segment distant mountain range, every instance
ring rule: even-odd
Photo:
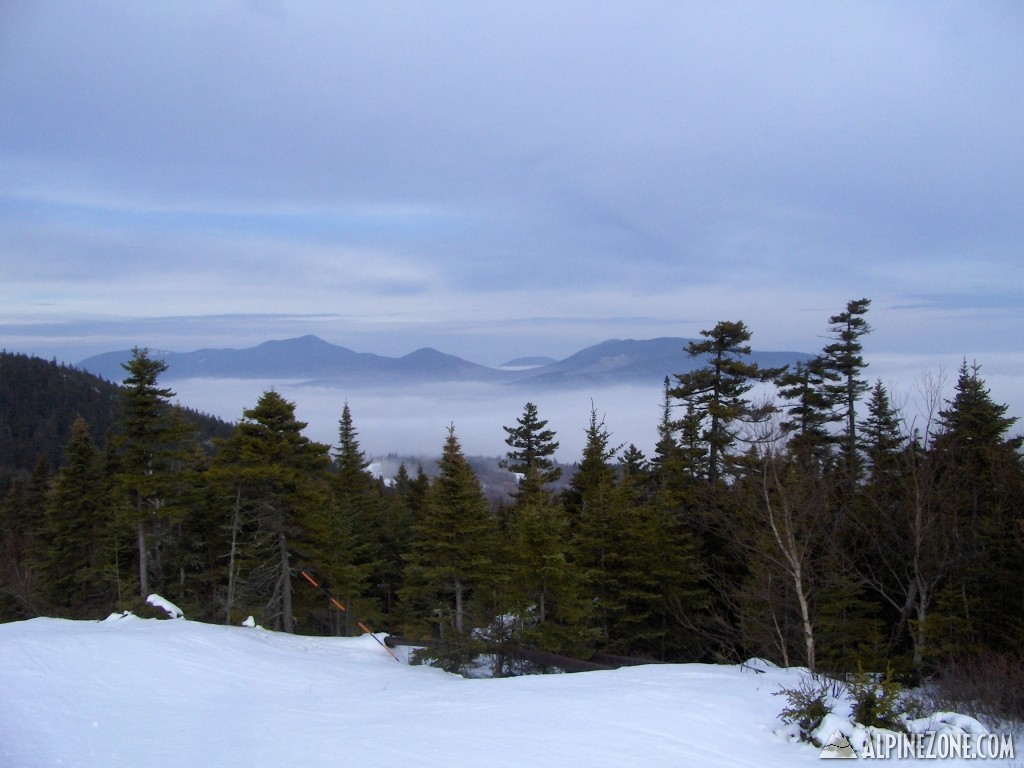
[[[150,351],[151,356],[161,359],[169,366],[162,379],[212,378],[287,379],[323,386],[394,385],[427,382],[488,382],[560,389],[626,383],[659,383],[668,375],[687,372],[703,365],[702,358],[690,358],[684,350],[692,339],[667,337],[645,340],[608,340],[556,361],[549,358],[520,358],[497,368],[477,364],[427,347],[398,358],[357,352],[309,335],[297,338],[269,341],[246,349],[203,349],[192,352]],[[123,380],[125,372],[121,365],[131,359],[130,349],[96,355],[77,363],[79,368],[115,382]],[[800,352],[754,351],[748,359],[764,367],[776,367],[811,358]]]

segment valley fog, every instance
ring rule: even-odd
[[[298,382],[281,380],[185,379],[166,382],[182,405],[234,422],[241,418],[243,409],[253,407],[263,392],[271,388],[296,404],[296,416],[309,424],[304,433],[313,440],[336,445],[339,419],[346,401],[349,405],[361,448],[368,457],[393,453],[431,458],[440,455],[448,429],[452,423],[466,455],[503,456],[508,451],[502,426],[515,426],[526,402],[536,403],[540,417],[557,433],[559,461],[571,463],[581,458],[592,402],[600,420],[603,416],[613,445],[634,443],[649,457],[653,449],[662,405],[661,383],[650,386],[620,385],[589,390],[526,392],[505,386],[489,384],[436,384],[375,389],[308,386]]]
[[[503,426],[514,426],[527,401],[537,404],[539,414],[557,434],[559,462],[574,463],[581,457],[592,404],[611,434],[611,445],[634,443],[647,457],[652,457],[662,405],[661,381],[645,385],[616,385],[573,390],[524,390],[507,386],[477,383],[435,383],[383,388],[309,386],[297,381],[258,379],[173,379],[166,382],[182,405],[234,422],[267,390],[274,389],[296,404],[297,418],[308,423],[305,435],[320,442],[335,444],[342,407],[348,401],[361,448],[368,457],[393,453],[429,458],[439,456],[449,424],[453,424],[466,455],[503,456],[507,450]],[[928,390],[940,386],[942,399],[951,398],[962,358],[945,355],[893,355],[873,357],[863,376],[870,384],[879,378],[888,389],[892,403],[902,410],[905,420],[920,428],[925,424],[924,411]],[[1014,374],[1024,363],[1017,355],[978,359],[981,374],[996,403],[1009,405],[1007,416],[1024,416],[1024,381]],[[771,394],[769,388],[749,393],[754,400]],[[862,400],[857,417],[865,415]],[[1011,433],[1022,431],[1019,422]]]

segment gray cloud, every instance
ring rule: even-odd
[[[721,318],[745,319],[760,347],[817,349],[827,318],[852,298],[870,296],[877,352],[1019,353],[1024,293],[1019,254],[1024,176],[1023,12],[1016,4],[876,3],[336,3],[234,2],[173,5],[86,2],[4,6],[0,37],[0,325],[7,340],[43,352],[141,344],[187,349],[312,331],[349,346],[396,354],[427,343],[492,364],[520,354],[564,354],[611,336],[695,335]]]

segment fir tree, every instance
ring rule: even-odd
[[[951,507],[959,526],[959,538],[967,564],[949,585],[943,597],[946,617],[963,628],[955,645],[961,653],[968,646],[982,645],[996,650],[1020,652],[1023,648],[1024,621],[1024,573],[1019,531],[1024,513],[1024,466],[1021,455],[1023,437],[1006,435],[1017,420],[1006,415],[1008,406],[995,403],[976,365],[968,366],[965,361],[960,370],[954,396],[939,413],[939,432],[934,441],[934,450],[941,467],[940,485],[944,501]]]
[[[829,461],[829,454],[834,441],[828,426],[840,418],[836,413],[836,397],[829,388],[840,376],[832,370],[824,357],[818,356],[806,362],[798,361],[793,370],[784,371],[776,380],[780,397],[793,403],[786,410],[790,418],[781,421],[782,432],[789,437],[788,445],[789,451],[809,468],[813,467],[825,472]]]
[[[609,626],[613,616],[620,611],[617,541],[621,520],[614,491],[616,486],[614,469],[611,463],[621,446],[610,446],[610,435],[603,422],[598,420],[596,412],[592,407],[582,458],[564,496],[566,509],[572,526],[573,551],[575,559],[583,570],[588,593],[595,605],[602,643],[607,647],[611,632]]]
[[[407,557],[408,568],[404,597],[438,622],[443,635],[445,627],[458,639],[465,639],[470,627],[470,599],[483,587],[492,567],[495,527],[477,478],[466,460],[454,430],[451,425],[439,463],[440,474],[432,481],[423,515],[414,525],[414,539]],[[421,614],[420,623],[428,617]]]
[[[330,578],[334,592],[342,597],[351,610],[340,616],[334,612],[332,624],[337,634],[343,621],[344,634],[350,634],[353,629],[351,613],[373,620],[376,607],[362,599],[370,584],[386,583],[390,577],[386,573],[383,548],[387,531],[384,516],[384,500],[379,483],[367,469],[370,463],[361,449],[349,406],[345,402],[339,424],[339,442],[334,454],[333,499],[321,566]]]
[[[555,464],[553,457],[559,446],[553,431],[546,428],[548,422],[539,418],[537,408],[533,403],[527,402],[524,408],[523,415],[517,419],[517,427],[502,427],[507,434],[506,443],[510,449],[500,466],[521,476],[516,497],[529,499],[545,491],[545,486],[558,480],[561,475],[561,468]]]
[[[0,621],[19,620],[40,615],[42,608],[39,594],[38,549],[44,542],[43,534],[47,494],[50,482],[47,460],[40,456],[28,481],[15,481],[0,505]]]
[[[318,543],[327,540],[325,513],[327,504],[326,471],[328,464],[328,446],[312,441],[301,433],[307,424],[296,419],[294,405],[274,390],[265,391],[253,408],[246,409],[233,434],[222,444],[214,463],[214,472],[230,485],[233,501],[231,511],[225,510],[225,519],[234,521],[228,527],[234,534],[229,558],[236,569],[229,577],[245,583],[250,591],[250,599],[263,601],[262,612],[254,605],[248,605],[263,616],[263,623],[291,633],[295,630],[292,559],[293,549],[303,552],[308,560],[319,554]],[[307,607],[315,601],[319,606],[320,596],[312,596],[304,603]]]
[[[103,455],[94,447],[85,421],[80,418],[75,421],[66,450],[67,460],[54,482],[46,508],[42,542],[38,550],[41,596],[52,612],[69,618],[103,617],[116,607],[117,599],[116,577],[115,518],[103,466]]]
[[[868,481],[875,486],[897,479],[900,474],[901,457],[907,438],[902,432],[898,413],[891,403],[886,389],[879,379],[870,392],[870,396],[866,406],[868,415],[860,424],[860,447],[867,461]]]
[[[743,359],[751,354],[749,342],[751,335],[742,321],[735,322],[721,321],[711,330],[700,331],[707,341],[690,343],[686,350],[691,357],[706,356],[707,365],[687,373],[675,375],[676,385],[669,394],[692,407],[694,416],[703,426],[701,437],[706,447],[708,481],[713,488],[723,474],[730,449],[737,440],[737,424],[763,419],[766,415],[767,408],[754,406],[746,397],[755,382],[769,380],[777,376],[782,369],[764,369]]]
[[[825,346],[822,353],[825,369],[834,372],[838,379],[833,383],[825,383],[825,392],[839,404],[839,416],[846,422],[841,447],[843,463],[851,487],[859,479],[860,465],[857,449],[857,429],[856,402],[868,389],[868,384],[861,376],[861,372],[867,365],[862,356],[862,337],[872,330],[864,317],[871,303],[868,298],[848,301],[845,311],[829,318],[830,332],[833,342]]]
[[[117,438],[119,477],[119,484],[126,498],[124,521],[135,534],[140,597],[146,598],[154,588],[163,589],[165,556],[173,545],[173,528],[184,513],[179,493],[182,488],[180,475],[188,466],[188,445],[192,435],[192,428],[175,414],[169,401],[174,391],[158,386],[158,377],[168,369],[163,361],[150,357],[147,350],[135,348],[129,362],[123,365],[128,375],[124,380],[123,397],[124,413]]]

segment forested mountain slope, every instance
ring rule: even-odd
[[[71,434],[71,427],[78,415],[86,420],[95,445],[105,445],[107,433],[115,428],[121,413],[120,387],[94,375],[56,362],[22,354],[0,352],[0,498],[14,480],[27,478],[40,459],[44,459],[52,471],[63,462],[62,452]],[[197,423],[203,443],[215,436],[226,437],[230,432],[230,424],[185,408],[189,419]]]

